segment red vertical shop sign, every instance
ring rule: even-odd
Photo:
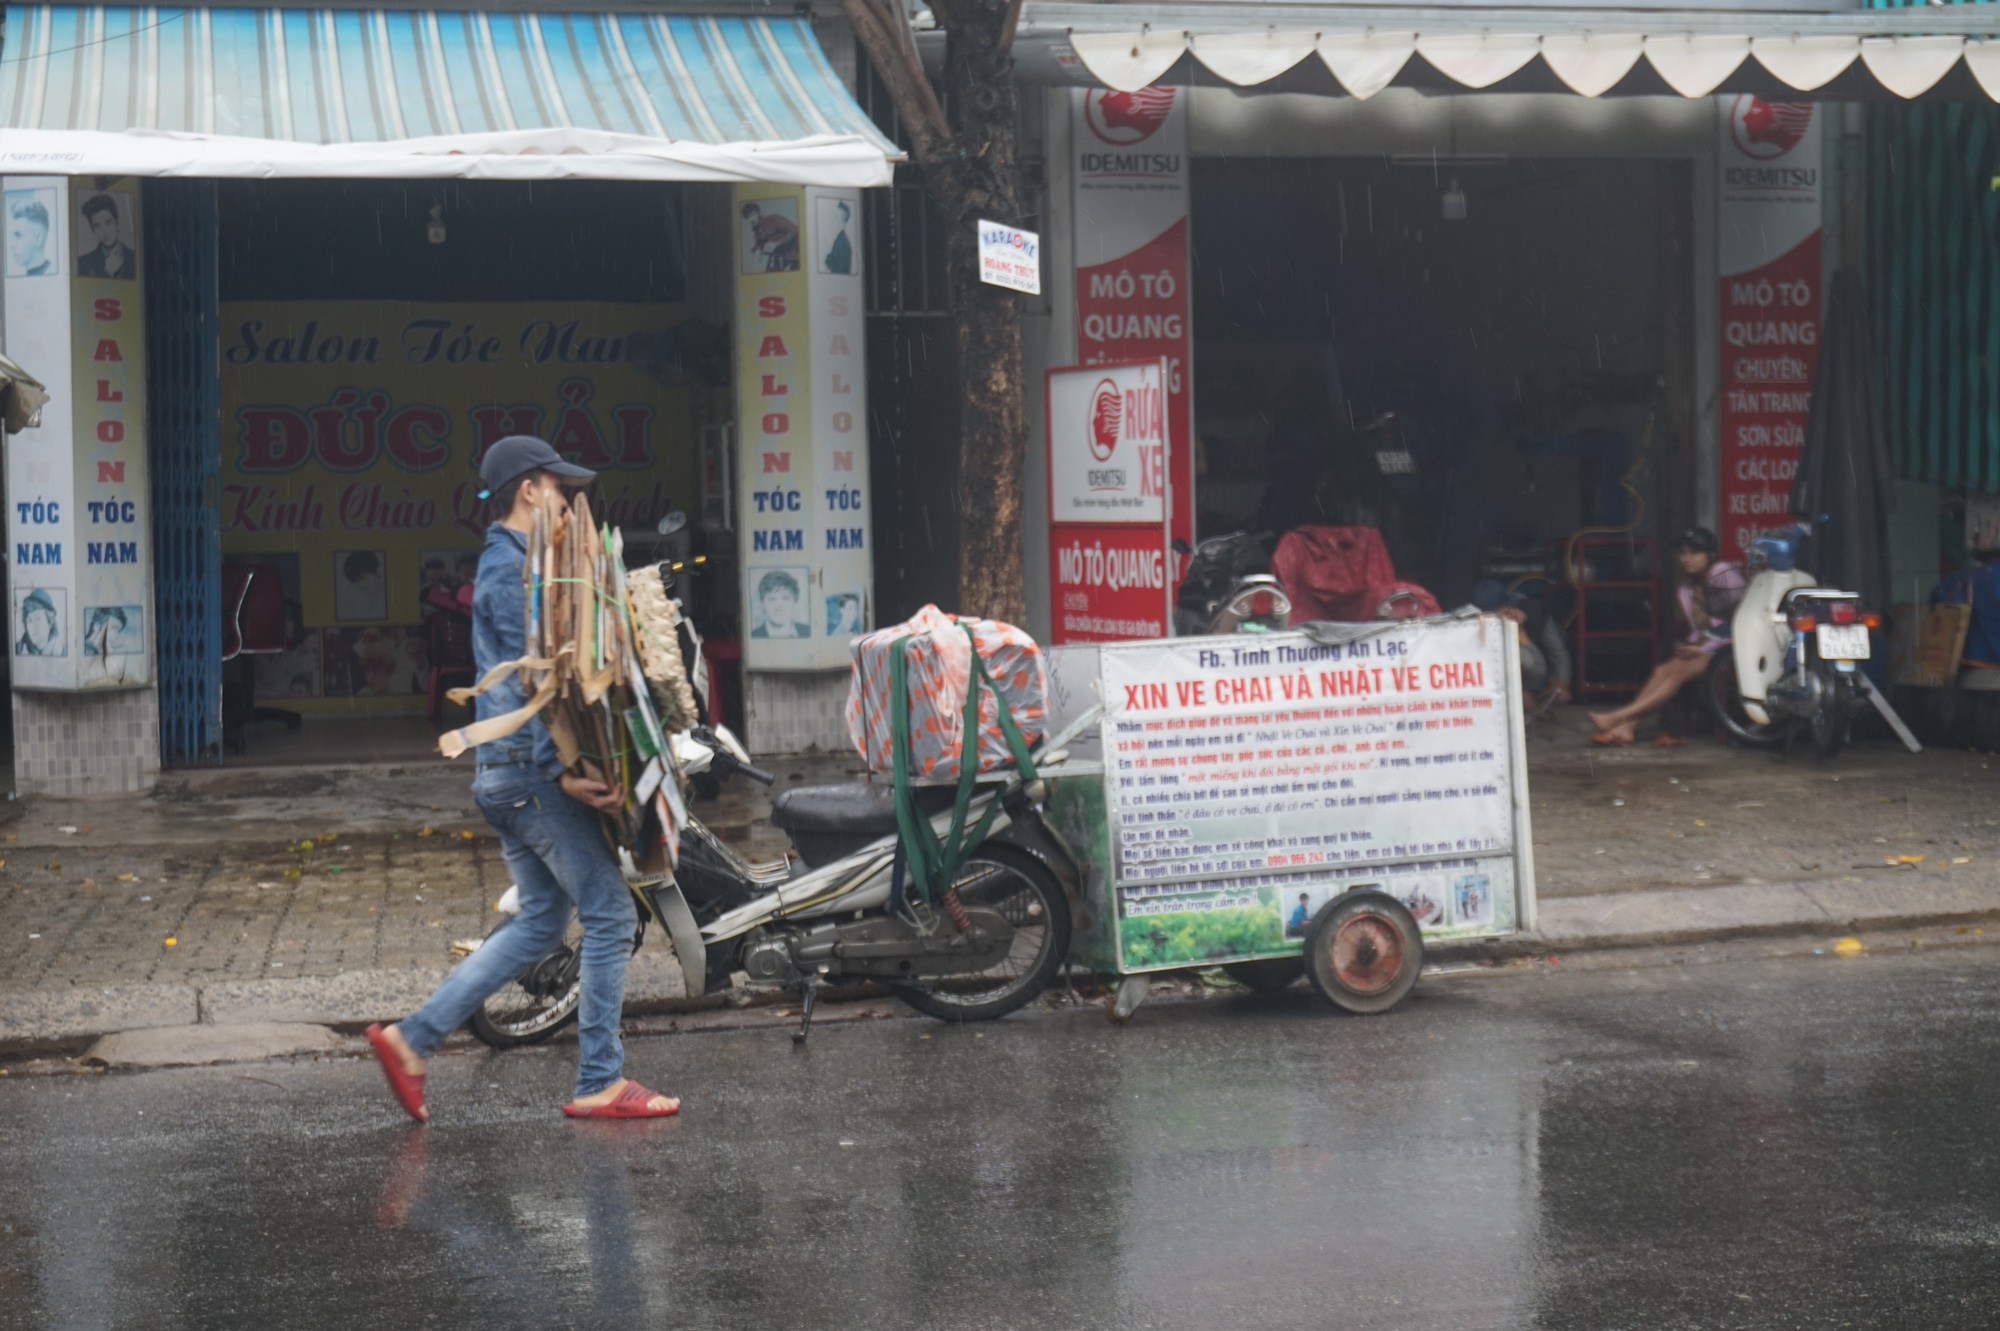
[[[1167,422],[1172,536],[1191,542],[1193,538],[1194,482],[1191,425],[1191,332],[1189,314],[1189,174],[1186,88],[1151,87],[1134,92],[1073,89],[1073,168],[1078,360],[1085,364],[1113,364],[1164,359],[1168,367]]]
[[[1160,638],[1170,633],[1172,584],[1168,575],[1169,541],[1166,518],[1173,506],[1167,463],[1167,369],[1164,360],[1126,364],[1081,366],[1048,370],[1045,383],[1050,515],[1050,562],[1053,641],[1058,644]]]
[[[1819,340],[1822,285],[1821,118],[1814,104],[1769,103],[1747,94],[1721,98],[1719,265],[1720,276],[1720,535],[1725,558],[1740,559],[1754,536],[1787,524],[1791,493],[1804,440]]]

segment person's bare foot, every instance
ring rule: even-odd
[[[1600,725],[1598,734],[1614,742],[1621,744],[1632,744],[1636,738],[1636,723],[1629,721],[1618,725],[1606,726]]]
[[[416,1055],[402,1036],[398,1025],[391,1025],[382,1029],[382,1038],[394,1054],[403,1072],[410,1076],[422,1076],[427,1065],[426,1060]]]
[[[571,1104],[578,1109],[591,1109],[610,1104],[627,1085],[627,1079],[621,1079],[593,1095],[574,1098]],[[662,1114],[678,1108],[680,1102],[677,1097],[656,1094],[647,1101],[647,1109]]]
[[[1611,733],[1614,727],[1612,721],[1616,713],[1589,711],[1586,715],[1597,731],[1601,733]]]

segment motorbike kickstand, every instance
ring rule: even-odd
[[[794,1044],[803,1044],[809,1036],[820,981],[816,975],[808,974],[801,977],[799,981],[802,996],[801,1003],[801,1025],[799,1030],[793,1033],[792,1037]]]

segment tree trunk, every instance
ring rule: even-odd
[[[961,376],[959,504],[962,536],[959,587],[960,611],[1019,624],[1025,620],[1023,469],[1027,435],[1019,294],[979,281],[976,226],[981,219],[1012,225],[1019,221],[1016,163],[1017,99],[1010,54],[1001,45],[1010,7],[1001,0],[955,0],[939,6],[948,21],[945,86],[953,91],[960,155],[942,171],[926,165],[926,176],[950,228],[948,245]]]
[[[944,87],[950,91],[951,114],[947,117],[920,69],[898,16],[900,0],[844,0],[843,7],[890,94],[911,139],[911,154],[948,229],[947,254],[959,354],[960,450],[958,513],[961,536],[958,612],[1020,623],[1025,619],[1023,467],[1027,436],[1019,295],[979,281],[976,228],[981,219],[1015,226],[1020,220],[1016,160],[1018,109],[1010,48],[1020,0],[937,0],[932,9],[947,35]]]

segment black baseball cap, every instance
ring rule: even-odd
[[[510,483],[536,470],[544,470],[568,479],[587,481],[595,477],[595,472],[564,460],[548,442],[534,436],[515,435],[502,438],[490,446],[481,462],[480,473],[489,496],[500,493]]]

